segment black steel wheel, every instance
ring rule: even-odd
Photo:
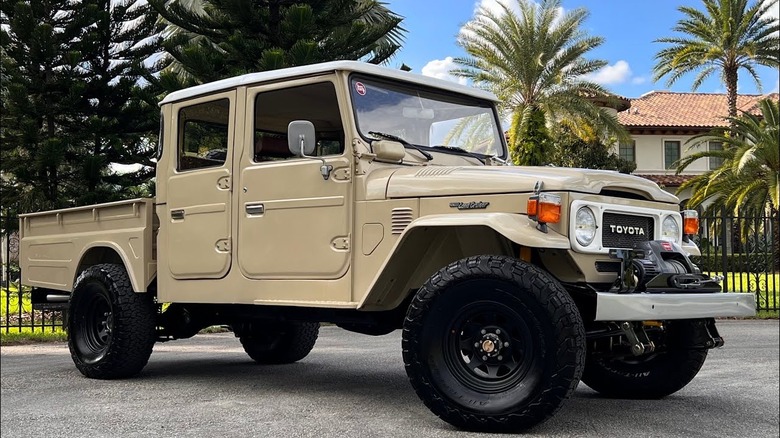
[[[108,379],[128,377],[138,373],[147,363],[156,339],[155,324],[155,308],[153,298],[149,293],[134,293],[124,267],[116,264],[100,264],[86,269],[77,279],[70,302],[68,325],[68,343],[72,358],[77,368],[84,375],[91,378]]]
[[[649,338],[657,345],[658,351],[640,356],[623,355],[618,357],[612,357],[602,348],[588,348],[585,368],[582,378],[583,383],[603,395],[609,397],[631,399],[658,399],[677,392],[691,382],[703,365],[707,357],[708,350],[700,348],[696,349],[685,346],[691,343],[689,338],[696,330],[691,320],[666,321],[664,330],[649,332]],[[628,344],[624,336],[611,340],[611,345]]]
[[[407,373],[417,394],[436,415],[457,427],[469,430],[497,432],[515,432],[529,428],[549,418],[571,394],[579,381],[585,357],[583,324],[576,306],[561,285],[548,274],[533,266],[513,258],[500,256],[480,256],[460,260],[439,271],[418,291],[409,308],[403,330],[403,355]]]
[[[240,336],[240,341],[245,351],[252,359],[261,364],[287,364],[296,362],[306,357],[312,350],[317,340],[320,327],[319,323],[303,322],[298,323],[290,322],[258,327],[251,331]]]

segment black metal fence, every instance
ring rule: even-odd
[[[757,310],[779,311],[778,294],[780,289],[780,228],[777,211],[769,215],[757,217],[726,216],[702,217],[700,221],[700,234],[695,239],[703,254],[693,259],[706,273],[723,276],[722,285],[726,291],[747,292],[756,294]],[[20,285],[21,274],[18,262],[18,221],[15,215],[0,216],[0,239],[2,251],[2,263],[0,289],[0,329],[3,333],[26,331],[54,331],[62,328],[65,318],[62,311],[45,309],[31,304],[30,290]]]
[[[751,217],[727,215],[724,211],[720,216],[705,216],[700,218],[700,229],[696,241],[702,253],[701,257],[693,257],[694,261],[706,273],[723,276],[722,285],[725,291],[746,292],[756,294],[757,310],[779,310],[778,295],[780,291],[780,224],[777,210],[763,216]]]
[[[18,218],[14,215],[0,216],[0,259],[2,263],[0,271],[0,330],[4,333],[33,332],[51,332],[62,329],[64,322],[64,316],[62,311],[33,307],[29,288],[21,287],[20,281],[21,273],[18,261],[19,249]]]

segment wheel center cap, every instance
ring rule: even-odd
[[[495,349],[495,345],[493,341],[489,339],[482,341],[482,350],[487,353],[492,353]]]

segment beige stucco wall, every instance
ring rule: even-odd
[[[632,137],[636,143],[636,155],[637,167],[634,173],[641,174],[675,174],[675,169],[664,169],[664,141],[680,141],[681,145],[681,158],[707,149],[706,143],[692,148],[692,143],[686,144],[692,136],[678,135],[633,135]],[[709,169],[709,159],[700,159],[690,165],[683,174],[699,174]]]
[[[632,135],[632,139],[636,142],[635,150],[637,167],[633,174],[642,174],[671,175],[675,174],[675,169],[664,169],[664,141],[681,141],[681,158],[707,149],[707,143],[692,148],[692,143],[686,144],[693,136],[689,135],[669,135]],[[709,169],[709,158],[696,160],[681,174],[688,175],[701,174]],[[662,187],[668,192],[676,195],[682,200],[690,198],[692,190],[688,189],[678,194],[677,187]],[[615,145],[613,151],[618,154],[618,145]]]

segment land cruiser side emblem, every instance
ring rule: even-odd
[[[610,225],[611,231],[614,233],[618,234],[641,235],[645,235],[645,230],[641,227],[636,227],[616,225]]]
[[[452,208],[456,208],[459,210],[480,209],[484,209],[489,206],[490,202],[476,201],[471,202],[452,202],[448,205]]]

